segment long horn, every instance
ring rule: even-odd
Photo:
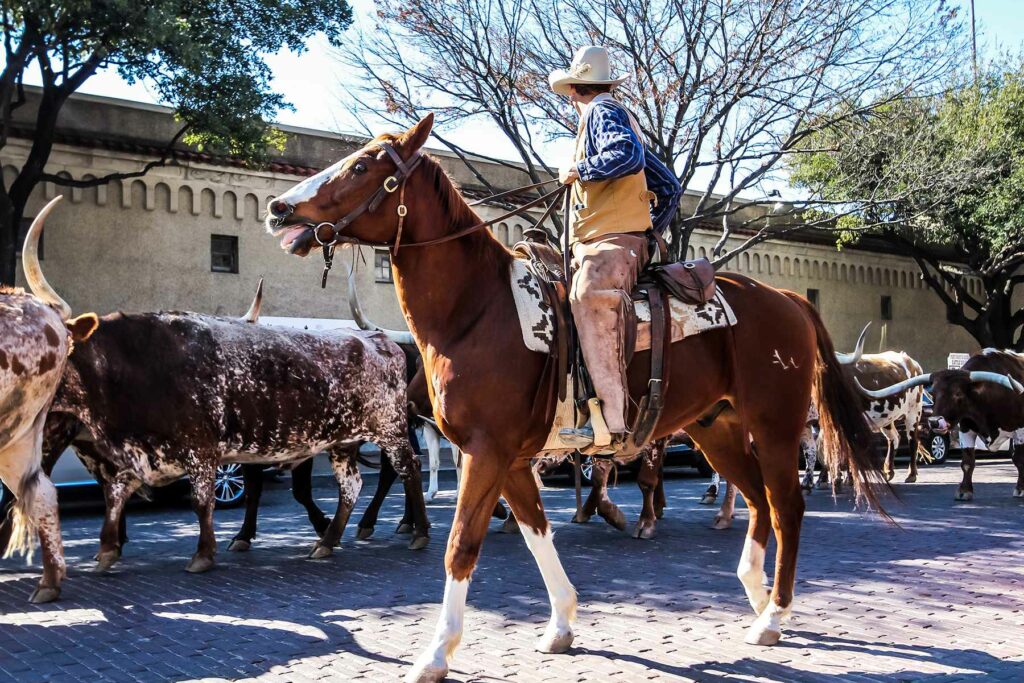
[[[262,276],[259,281],[255,296],[248,310],[242,318],[243,321],[250,323],[257,323],[259,319],[262,303],[264,278]]]
[[[351,313],[359,328],[364,330],[382,332],[395,343],[407,345],[415,345],[415,340],[410,332],[397,331],[384,329],[371,322],[363,313],[357,295],[354,269],[350,263],[348,269],[348,294]]]
[[[862,330],[855,346],[855,351],[851,354],[835,352],[836,360],[842,365],[852,365],[859,361],[863,353],[864,345],[867,331],[871,324],[870,320]]]
[[[42,232],[45,220],[55,205],[61,201],[62,196],[58,195],[43,208],[33,221],[26,236],[22,251],[22,263],[25,277],[31,292],[37,297],[47,303],[58,308],[62,320],[67,321],[72,317],[72,308],[56,292],[47,281],[42,271],[38,254],[39,238]]]
[[[985,371],[973,371],[968,374],[972,382],[987,381],[996,383],[1014,391],[1019,394],[1024,393],[1024,386],[1018,381],[1008,375]]]
[[[874,390],[867,389],[861,385],[859,378],[854,378],[856,384],[859,390],[865,395],[872,398],[885,398],[896,394],[917,386],[926,385],[931,384],[931,373],[924,375],[919,375],[882,389]]]

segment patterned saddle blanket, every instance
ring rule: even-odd
[[[556,338],[555,315],[542,293],[538,277],[530,268],[530,263],[523,259],[515,259],[510,270],[510,284],[515,302],[524,343],[528,349],[542,353],[551,353]],[[672,317],[672,341],[676,342],[694,335],[735,325],[737,320],[731,307],[719,291],[704,305],[692,305],[670,296],[669,301]],[[651,345],[651,317],[648,303],[644,301],[634,301],[635,310],[638,322],[635,351],[649,350]]]

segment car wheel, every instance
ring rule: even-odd
[[[222,508],[233,507],[241,504],[245,497],[245,489],[241,465],[237,463],[218,465],[216,473],[214,492],[217,507]]]
[[[594,459],[590,456],[584,456],[581,462],[581,483],[586,486],[592,485],[592,477],[594,470]]]
[[[934,464],[942,464],[946,459],[949,453],[950,445],[948,436],[940,434],[933,434],[928,446]]]

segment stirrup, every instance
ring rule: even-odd
[[[589,447],[594,443],[595,435],[594,431],[589,422],[580,428],[563,428],[559,430],[559,436],[561,441],[568,446],[577,449],[583,449]]]

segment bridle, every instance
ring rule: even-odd
[[[405,198],[405,183],[424,160],[421,150],[417,150],[405,161],[390,143],[381,141],[380,145],[396,165],[396,171],[387,177],[371,195],[336,222],[308,223],[313,230],[313,237],[323,250],[324,264],[321,286],[325,287],[328,274],[333,264],[335,250],[338,244],[359,246],[388,247],[394,259],[400,247],[424,247],[455,240],[519,214],[561,195],[569,186],[560,184],[557,188],[497,217],[440,237],[420,242],[402,242],[404,219],[409,214]],[[397,228],[392,242],[371,242],[349,235],[344,235],[342,231],[365,213],[373,213],[387,196],[397,191],[399,196]],[[555,183],[558,179],[552,179],[496,194],[470,203],[473,206]],[[557,202],[552,201],[536,224],[541,226],[557,206]]]

